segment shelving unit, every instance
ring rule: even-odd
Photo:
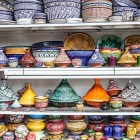
[[[4,74],[5,78],[13,80],[14,79],[20,80],[21,79],[60,79],[64,78],[71,79],[86,79],[101,78],[106,79],[113,78],[120,79],[135,78],[139,79],[140,77],[140,67],[109,67],[93,68],[89,67],[83,68],[76,68],[72,67],[66,68],[10,68],[6,67],[8,68],[0,68],[0,73]],[[11,33],[14,33],[14,35],[19,32],[21,33],[23,32],[27,34],[36,31],[40,32],[43,31],[43,33],[61,32],[61,33],[65,32],[69,33],[70,32],[86,31],[93,32],[91,31],[97,32],[101,35],[104,31],[111,31],[112,30],[118,32],[119,29],[120,31],[124,29],[126,33],[123,37],[127,35],[129,35],[129,30],[133,35],[132,31],[138,32],[136,33],[139,34],[140,26],[140,22],[118,22],[114,23],[110,22],[105,22],[107,23],[89,23],[67,24],[42,24],[20,25],[16,24],[10,25],[0,25],[0,35],[2,36],[6,34],[13,37],[9,41],[13,42],[16,40],[12,35]],[[140,108],[123,108],[119,111],[117,112],[112,110],[104,111],[91,107],[86,106],[84,107],[84,111],[78,112],[80,111],[76,111],[75,107],[67,108],[61,108],[53,107],[49,106],[45,111],[40,111],[35,108],[24,108],[24,107],[18,110],[13,110],[9,108],[8,110],[4,111],[0,111],[0,114],[26,114],[24,115],[33,114],[58,115],[140,115],[140,112],[135,112],[135,111]],[[49,37],[46,39],[51,38],[51,39],[54,37]],[[103,32],[100,33],[100,31],[103,31]],[[12,41],[13,38],[15,39]],[[115,34],[114,31],[113,34]],[[22,35],[25,36],[25,34]],[[30,42],[29,39],[28,42]]]

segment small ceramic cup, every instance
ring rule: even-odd
[[[8,107],[8,103],[0,103],[0,110],[6,110]]]
[[[12,57],[8,58],[8,63],[9,67],[16,68],[18,65],[18,59],[15,57]]]
[[[116,97],[111,97],[109,104],[110,104],[111,108],[115,111],[119,111],[122,106],[122,98]]]
[[[84,106],[83,102],[80,101],[76,103],[76,110],[81,111],[83,110]]]
[[[95,140],[101,140],[102,137],[103,139],[103,133],[101,132],[96,132],[95,135]]]

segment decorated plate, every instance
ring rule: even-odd
[[[102,38],[98,40],[97,44],[97,48],[99,49],[108,48],[113,49],[111,48],[116,48],[120,50],[124,49],[123,48],[123,42],[121,38],[113,35],[108,36],[108,35],[104,36]]]
[[[95,49],[95,45],[94,41],[88,34],[82,33],[74,33],[70,35],[66,38],[66,39],[64,43],[64,46],[65,50],[93,50]]]
[[[124,42],[125,44],[125,46],[140,45],[140,35],[133,35],[135,36],[130,36],[126,38]]]

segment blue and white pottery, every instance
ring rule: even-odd
[[[34,16],[34,19],[46,19],[46,14],[42,12],[36,12]]]
[[[67,50],[65,51],[68,56],[71,60],[71,61],[76,58],[78,58],[82,60],[81,68],[82,67],[88,66],[87,65],[87,64],[92,55],[93,55],[94,51],[92,50]]]
[[[6,10],[13,11],[13,2],[10,0],[0,0],[0,10]]]
[[[54,2],[71,2],[80,3],[82,1],[78,0],[43,0],[44,4]]]
[[[82,134],[68,134],[67,139],[72,139],[76,140],[81,139],[81,135],[84,135]]]
[[[2,47],[0,50],[0,64],[5,65],[7,64],[8,60],[4,54],[3,51]]]
[[[32,115],[32,114],[28,116],[32,119],[44,119],[45,117],[45,115]]]
[[[111,16],[108,18],[109,22],[121,22],[123,18],[121,17],[123,16]]]
[[[131,11],[135,13],[138,9],[139,8],[132,7],[118,6],[114,6],[113,9],[113,13],[121,12],[126,11]]]
[[[112,138],[112,126],[110,125],[106,125],[103,127],[104,137],[108,138]]]
[[[4,134],[2,138],[4,140],[14,140],[15,139],[14,134],[14,132],[10,131],[9,131],[5,133]]]
[[[140,17],[140,9],[138,10],[134,13],[134,17]]]
[[[14,68],[18,66],[18,61],[17,57],[11,57],[9,58],[8,59],[8,63],[9,67],[13,67]]]
[[[103,116],[93,115],[89,115],[91,116],[88,116],[89,121],[101,121],[105,120],[105,117]]]
[[[8,107],[8,103],[0,103],[0,110],[6,110]]]
[[[127,118],[126,117],[125,115],[112,115],[114,116],[110,116],[110,120],[113,121],[123,121]]]
[[[18,59],[18,62],[20,62],[21,58],[25,55],[23,54],[6,54],[6,56],[8,59],[12,57],[14,57]],[[7,61],[8,61],[8,60],[7,59]]]
[[[122,138],[122,126],[118,125],[114,125],[113,128],[113,138],[116,140],[121,140]]]
[[[8,15],[13,16],[13,12],[6,10],[0,10],[0,14]]]

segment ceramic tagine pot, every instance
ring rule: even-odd
[[[99,79],[95,79],[95,83],[93,87],[89,90],[83,98],[84,101],[85,99],[85,102],[89,105],[93,106],[94,107],[101,107],[104,101],[108,102],[110,98],[109,96],[102,87],[99,82]]]
[[[110,80],[109,83],[108,90],[107,88],[107,93],[111,96],[117,96],[121,91],[121,89],[115,84],[114,80]]]
[[[103,66],[106,62],[102,56],[99,51],[99,49],[95,49],[95,52],[94,53],[88,62],[89,67],[90,66],[97,67]]]
[[[18,97],[12,90],[9,86],[6,79],[1,79],[0,92],[0,96],[1,94],[0,99],[0,103],[4,103],[11,104],[15,101],[13,100],[16,100]]]
[[[55,105],[58,106],[63,106],[63,107],[67,106],[71,106],[75,105],[75,103],[81,100],[81,97],[76,94],[76,93],[70,85],[67,80],[68,79],[62,79],[61,83],[57,86],[57,87],[49,96],[49,101]]]
[[[39,132],[43,130],[44,130],[45,126],[45,124],[44,119],[35,119],[37,120],[33,119],[28,119],[28,123],[26,124],[27,128],[33,132]]]
[[[17,91],[18,95],[20,96],[18,97],[22,97],[22,96],[28,87],[28,83],[25,83],[24,87],[21,89]]]
[[[118,61],[117,63],[123,66],[134,66],[137,62],[135,57],[131,54],[130,53],[128,49],[129,48],[126,48],[124,53],[123,53],[121,57]]]
[[[6,126],[4,125],[0,125],[0,139],[7,131],[8,133],[8,130]]]
[[[126,84],[124,88],[119,95],[119,97],[122,97],[123,101],[123,105],[129,107],[135,107],[139,105],[140,103],[140,93],[133,83],[131,79],[129,79]]]
[[[20,64],[24,67],[32,67],[36,61],[32,54],[31,55],[30,49],[27,49],[24,55],[20,61]]]
[[[55,135],[62,134],[65,128],[65,124],[63,120],[64,119],[58,118],[60,119],[52,119],[48,120],[47,125],[46,123],[46,127],[47,129],[49,134],[51,135]]]
[[[24,93],[22,97],[20,98],[19,103],[23,106],[34,106],[35,102],[34,103],[34,99],[36,95],[31,86],[31,83],[28,83],[27,85],[27,89]]]
[[[62,48],[58,57],[55,59],[54,64],[58,67],[68,67],[71,63],[71,61],[65,52],[65,50],[66,49]]]
[[[4,49],[0,48],[0,67],[6,67],[7,65],[8,60],[5,55],[4,56],[3,50]]]

